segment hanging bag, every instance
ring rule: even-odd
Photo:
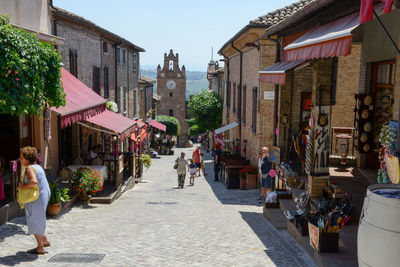
[[[23,189],[21,189],[17,188],[17,200],[23,210],[24,207],[24,204],[36,201],[39,197],[39,189],[37,183],[33,188]],[[23,175],[21,175],[20,180],[21,183],[23,183]],[[31,169],[36,173],[35,169],[32,166]]]
[[[176,160],[173,168],[176,169],[178,168],[178,162],[179,158],[176,159]]]

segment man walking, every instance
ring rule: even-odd
[[[216,148],[214,152],[214,177],[215,181],[219,181],[219,175],[221,159],[222,154],[222,150],[220,148],[219,144],[215,144],[215,148]]]
[[[178,183],[178,187],[183,189],[185,180],[186,173],[188,170],[188,162],[185,158],[185,153],[183,152],[181,152],[181,154],[180,158],[177,159],[177,167]]]
[[[261,177],[262,195],[265,200],[266,195],[266,191],[271,191],[272,185],[272,180],[269,174],[270,171],[272,167],[271,161],[270,163],[269,158],[268,147],[263,147],[262,150],[263,156],[261,166]]]
[[[196,150],[193,152],[192,157],[193,160],[195,165],[196,165],[196,174],[198,171],[198,176],[200,176],[201,160],[201,155],[200,146],[197,146]]]

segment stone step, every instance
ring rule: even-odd
[[[262,202],[263,206],[263,214],[266,219],[277,229],[286,229],[287,227],[286,218],[282,212],[281,209],[277,208],[267,208],[265,207],[265,203],[264,201]]]

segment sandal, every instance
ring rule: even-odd
[[[47,243],[42,245],[45,247],[50,247],[51,244],[49,243]]]
[[[27,253],[31,254],[42,255],[43,255],[47,252],[40,252],[36,249],[38,248],[33,248],[35,249],[31,249],[27,251]]]

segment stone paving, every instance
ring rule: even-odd
[[[261,205],[257,203],[258,190],[227,190],[222,183],[213,181],[211,156],[207,155],[206,168],[208,175],[206,180],[203,176],[196,178],[194,186],[190,186],[186,177],[185,189],[177,189],[177,173],[172,167],[176,156],[162,156],[158,159],[153,159],[153,166],[144,172],[144,183],[140,183],[110,205],[92,204],[87,208],[78,205],[55,219],[47,219],[47,235],[52,245],[47,250],[48,254],[39,256],[28,255],[25,251],[35,246],[34,237],[28,235],[24,218],[18,218],[0,227],[0,265],[11,266],[17,265],[26,266],[71,266],[71,263],[48,263],[49,259],[59,253],[97,253],[106,255],[100,263],[92,264],[81,264],[81,266],[294,266],[315,266],[314,262],[298,244],[284,231],[278,231],[263,217]],[[177,156],[183,150],[190,157],[193,149],[174,149]]]

